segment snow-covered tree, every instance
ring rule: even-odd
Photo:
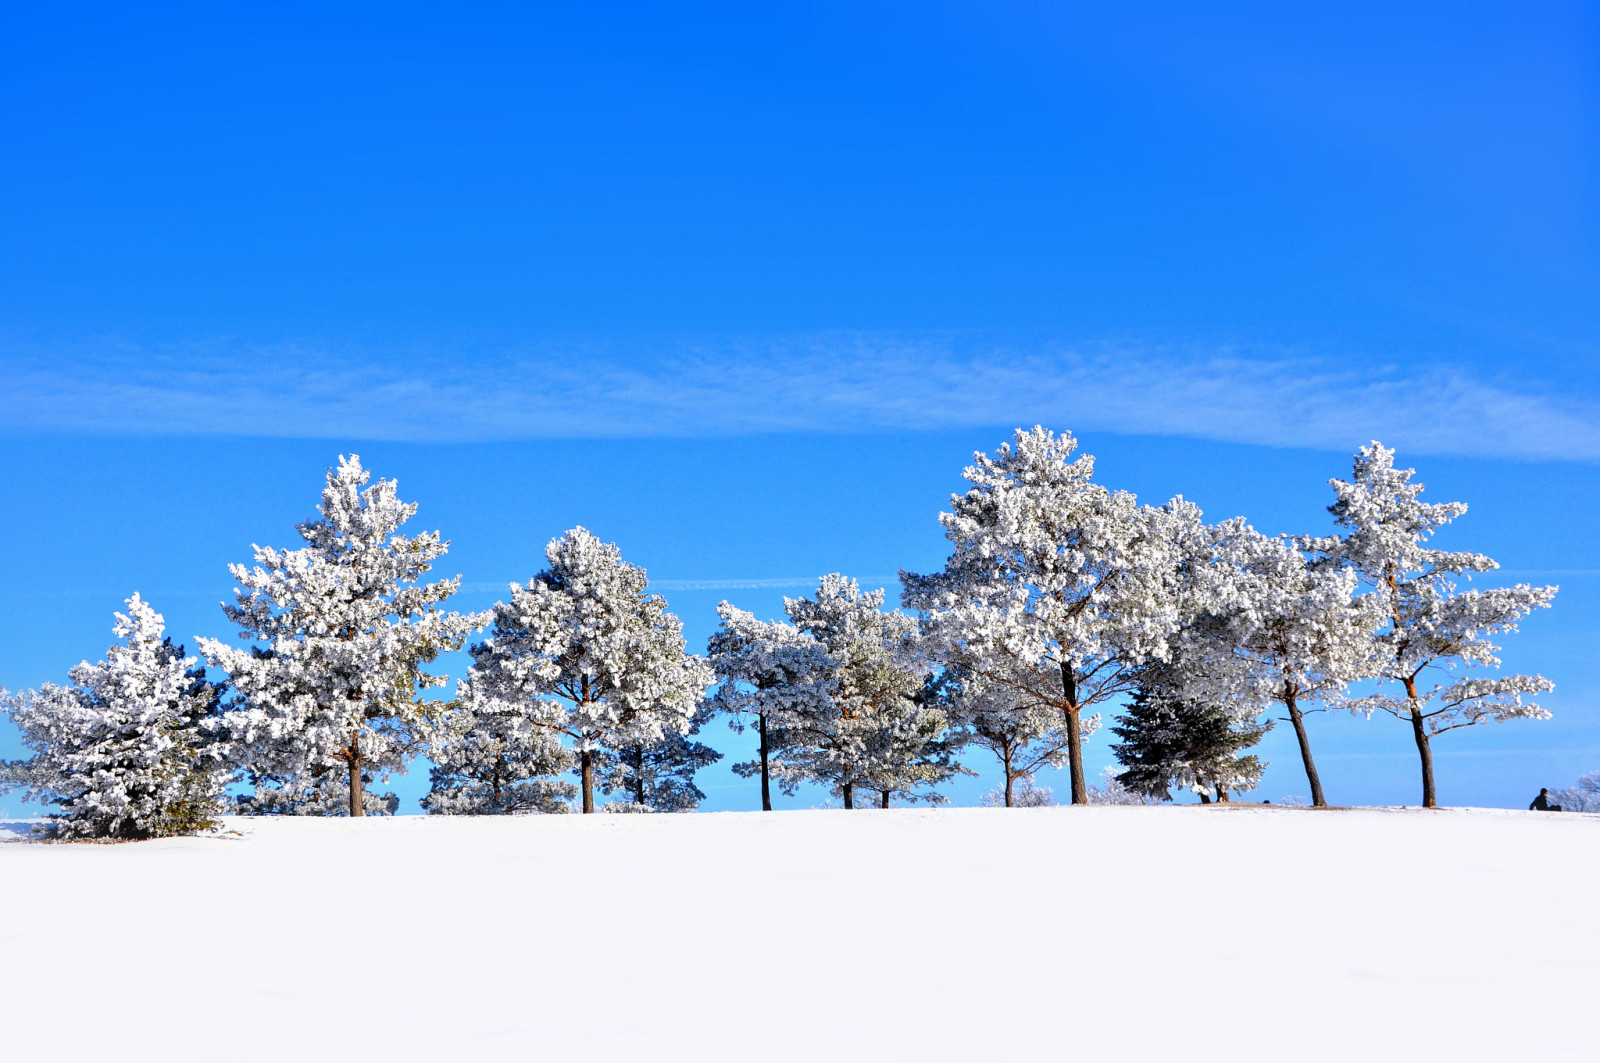
[[[321,771],[285,779],[253,776],[253,792],[236,798],[230,810],[233,814],[248,816],[344,816],[350,813],[349,782],[343,766],[336,764]],[[361,797],[362,816],[393,816],[398,812],[399,798],[393,791],[377,795],[366,788],[375,780],[371,772],[363,772]]]
[[[1195,602],[1195,609],[1174,641],[1174,660],[1182,666],[1165,670],[1170,693],[1182,699],[1227,706],[1240,727],[1274,703],[1282,706],[1294,730],[1315,806],[1327,806],[1305,723],[1306,713],[1341,697],[1348,685],[1370,671],[1371,636],[1380,619],[1369,600],[1354,597],[1356,581],[1354,572],[1310,564],[1295,544],[1259,534],[1243,520],[1234,519],[1208,529],[1211,572]]]
[[[1414,470],[1394,468],[1394,452],[1375,441],[1356,453],[1352,481],[1330,480],[1337,499],[1329,509],[1346,534],[1307,542],[1324,566],[1351,568],[1379,603],[1386,621],[1373,637],[1372,674],[1382,685],[1379,693],[1349,701],[1348,706],[1367,715],[1379,710],[1409,722],[1420,757],[1424,807],[1437,807],[1431,741],[1435,736],[1463,727],[1515,719],[1547,718],[1550,714],[1527,698],[1553,690],[1553,683],[1538,674],[1490,677],[1470,673],[1499,666],[1498,648],[1488,637],[1513,630],[1532,610],[1549,607],[1558,588],[1525,584],[1482,590],[1458,591],[1456,577],[1496,569],[1498,563],[1481,554],[1438,550],[1427,545],[1435,531],[1466,512],[1466,504],[1420,502],[1424,484],[1413,482]]]
[[[436,532],[401,537],[397,530],[416,513],[416,504],[399,501],[393,479],[367,486],[370,476],[353,454],[328,471],[318,517],[296,528],[307,546],[294,550],[254,547],[256,567],[229,566],[238,586],[235,605],[223,605],[226,614],[255,645],[241,649],[210,638],[199,641],[209,663],[227,673],[240,697],[226,720],[247,768],[260,779],[282,784],[315,775],[319,792],[327,789],[327,772],[341,768],[347,784],[347,811],[352,816],[364,815],[363,778],[403,771],[408,757],[422,748],[444,709],[444,702],[422,700],[418,690],[446,682],[423,668],[445,651],[457,649],[483,618],[442,611],[438,606],[457,591],[460,577],[423,585],[417,582],[449,548]]]
[[[536,725],[568,737],[578,760],[583,812],[594,813],[596,774],[606,754],[660,742],[667,734],[686,734],[702,695],[714,678],[709,664],[686,651],[680,623],[661,596],[649,593],[646,571],[623,560],[617,547],[578,527],[551,541],[545,552],[549,567],[524,586],[511,584],[511,601],[495,604],[490,639],[472,647],[472,679],[485,695],[526,704]]]
[[[490,815],[567,812],[578,788],[556,777],[572,769],[573,754],[561,744],[558,734],[540,723],[554,714],[537,702],[532,713],[528,700],[506,700],[479,693],[470,677],[458,684],[457,710],[449,714],[437,734],[431,753],[430,791],[421,804],[429,814],[458,815]]]
[[[951,669],[940,675],[932,684],[963,744],[976,745],[989,751],[1001,762],[1004,783],[996,792],[1005,807],[1026,803],[1018,794],[1035,792],[1031,778],[1040,768],[1065,766],[1069,744],[1063,714],[1052,704],[1029,700],[1020,683],[1000,684]]]
[[[1037,786],[1032,778],[1023,777],[1012,786],[999,787],[985,794],[981,799],[981,805],[988,807],[1048,807],[1054,805],[1053,791],[1049,788]]]
[[[204,669],[164,635],[164,620],[136,593],[127,600],[127,613],[115,613],[114,633],[119,640],[98,664],[81,663],[70,670],[71,687],[45,683],[39,691],[6,697],[3,702],[33,757],[7,767],[14,782],[25,787],[29,799],[56,803],[62,811],[54,817],[58,836],[144,838],[192,833],[213,827],[224,808],[223,791],[232,776],[216,724],[221,690],[206,680]]]
[[[814,598],[785,598],[786,611],[797,628],[820,644],[835,667],[827,702],[812,706],[819,711],[796,713],[787,723],[788,744],[774,771],[790,789],[797,781],[814,781],[828,786],[848,808],[854,808],[856,790],[871,790],[886,809],[895,796],[907,800],[940,800],[927,789],[960,771],[942,738],[948,722],[938,704],[921,696],[928,669],[916,650],[917,621],[903,614],[883,611],[883,591],[863,592],[855,580],[835,573],[823,577]]]
[[[902,573],[905,605],[922,613],[925,635],[946,665],[996,684],[1014,686],[1027,702],[1051,705],[1064,717],[1073,804],[1088,803],[1081,742],[1099,723],[1088,711],[1132,692],[1138,671],[1149,661],[1166,657],[1168,639],[1181,623],[1183,608],[1179,566],[1186,542],[1201,526],[1197,508],[1178,499],[1159,509],[1138,505],[1133,495],[1093,483],[1093,457],[1071,458],[1077,445],[1070,433],[1055,434],[1037,427],[1016,431],[1013,444],[1003,444],[993,457],[980,453],[962,475],[974,486],[939,518],[954,548],[942,572],[924,576]]]
[[[706,702],[713,712],[728,715],[730,727],[739,733],[751,725],[758,733],[757,761],[732,765],[734,772],[744,777],[759,775],[763,811],[771,811],[772,761],[789,746],[791,732],[805,719],[822,717],[829,709],[837,684],[835,664],[817,640],[789,623],[757,620],[753,615],[724,601],[717,607],[721,623],[708,642],[708,659],[719,681]]]
[[[1229,801],[1229,794],[1257,787],[1265,766],[1255,755],[1241,752],[1255,745],[1271,726],[1243,719],[1219,705],[1184,700],[1160,691],[1159,681],[1135,693],[1112,730],[1122,741],[1111,748],[1124,769],[1115,779],[1132,792],[1170,801],[1170,786],[1183,786],[1199,794],[1204,803],[1214,794],[1218,801]]]
[[[670,731],[655,743],[625,746],[607,753],[601,771],[601,787],[605,794],[622,794],[623,800],[605,805],[607,811],[686,812],[696,809],[706,796],[694,783],[695,772],[720,760],[722,755],[704,744],[691,740],[710,717],[710,709],[702,707],[695,715],[686,734]]]
[[[1600,771],[1586,773],[1579,777],[1572,787],[1551,792],[1549,796],[1550,803],[1561,807],[1563,811],[1572,812],[1600,813]]]
[[[1148,806],[1164,803],[1164,799],[1130,789],[1119,781],[1116,767],[1108,767],[1103,770],[1101,785],[1088,787],[1088,803],[1092,805],[1117,806]]]

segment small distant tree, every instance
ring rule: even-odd
[[[449,714],[437,735],[431,754],[430,791],[421,804],[429,814],[458,815],[560,814],[569,811],[569,802],[577,795],[577,787],[556,777],[572,769],[573,755],[561,743],[557,733],[541,724],[552,713],[547,706],[536,706],[543,711],[528,712],[529,702],[505,700],[481,694],[469,678],[458,684],[457,710]]]
[[[417,582],[449,548],[436,531],[407,538],[397,532],[418,508],[397,498],[395,480],[381,480],[366,488],[370,475],[353,454],[328,471],[317,518],[297,526],[306,547],[287,551],[255,547],[255,567],[229,566],[237,583],[236,604],[222,608],[253,646],[243,650],[212,639],[200,639],[201,650],[212,665],[227,673],[238,694],[236,708],[225,715],[245,767],[270,790],[287,785],[294,794],[307,789],[295,780],[315,779],[314,789],[324,793],[330,770],[345,776],[349,816],[366,815],[365,781],[404,771],[407,758],[423,748],[447,705],[421,699],[418,691],[447,681],[423,669],[443,652],[460,648],[468,632],[484,619],[441,610],[438,606],[458,590],[459,577],[424,585]]]
[[[692,740],[709,717],[709,712],[702,708],[692,720],[688,734],[668,732],[656,743],[625,746],[606,755],[601,775],[602,791],[607,794],[618,793],[625,799],[603,806],[608,811],[686,812],[694,810],[706,796],[694,783],[695,772],[720,760],[722,755],[704,744]]]
[[[960,729],[965,744],[978,746],[994,754],[1002,766],[1003,782],[997,793],[1004,808],[1023,804],[1020,787],[1030,794],[1042,792],[1033,787],[1032,778],[1043,767],[1059,768],[1066,764],[1069,741],[1062,715],[1054,705],[1028,700],[1023,683],[1005,684],[992,682],[951,669],[933,683],[933,693],[945,703],[952,725]]]
[[[896,795],[905,800],[940,800],[929,788],[951,777],[959,769],[952,760],[950,748],[940,740],[947,725],[941,708],[921,696],[928,669],[916,650],[916,620],[901,613],[883,611],[883,591],[862,592],[856,581],[836,573],[823,576],[814,598],[785,598],[786,611],[798,629],[820,643],[834,667],[827,700],[789,721],[789,743],[776,770],[785,782],[812,781],[829,786],[848,809],[854,808],[857,790],[873,792],[880,807],[887,808]]]
[[[214,827],[225,808],[224,789],[232,777],[218,727],[220,688],[206,680],[204,669],[164,635],[164,621],[137,593],[127,600],[128,613],[115,613],[114,633],[119,640],[98,664],[81,663],[70,670],[71,687],[45,683],[39,691],[4,697],[3,702],[33,757],[5,766],[11,783],[25,787],[28,799],[55,803],[61,811],[52,817],[58,836],[69,838],[107,837],[137,839],[194,833]]]
[[[1426,545],[1433,533],[1467,511],[1463,503],[1428,504],[1419,500],[1425,485],[1413,481],[1414,470],[1393,468],[1394,451],[1374,442],[1356,453],[1352,481],[1330,480],[1337,498],[1330,511],[1347,534],[1307,542],[1324,566],[1351,568],[1378,602],[1385,622],[1372,636],[1371,673],[1380,683],[1380,693],[1347,701],[1350,708],[1368,715],[1381,710],[1410,723],[1421,766],[1423,807],[1437,807],[1431,739],[1455,729],[1492,722],[1547,718],[1550,714],[1526,698],[1553,690],[1553,683],[1539,675],[1487,677],[1469,673],[1499,666],[1498,648],[1488,637],[1513,630],[1532,610],[1550,607],[1558,588],[1523,583],[1501,589],[1457,591],[1456,577],[1498,569],[1497,562],[1481,554],[1438,550]]]
[[[757,761],[732,765],[734,772],[742,777],[759,776],[763,811],[771,811],[772,763],[788,748],[803,720],[822,717],[828,712],[837,683],[835,663],[816,639],[788,623],[757,620],[753,615],[724,601],[717,607],[721,623],[708,642],[708,659],[719,681],[706,702],[712,712],[727,715],[730,727],[738,733],[752,725],[758,736]]]
[[[594,813],[597,773],[608,755],[661,742],[666,735],[687,733],[701,697],[714,678],[710,666],[686,651],[680,623],[661,596],[649,593],[646,571],[623,560],[616,545],[604,543],[580,526],[551,541],[545,552],[549,567],[525,587],[511,584],[511,601],[495,604],[490,639],[472,647],[472,679],[485,695],[526,705],[537,725],[569,738],[577,760],[583,813]]]
[[[1167,799],[1154,796],[1131,789],[1120,782],[1115,767],[1108,767],[1103,771],[1101,785],[1089,787],[1089,804],[1107,806],[1148,806],[1162,803]]]
[[[1600,770],[1581,775],[1572,787],[1550,792],[1550,802],[1560,806],[1564,811],[1573,812],[1600,813]]]
[[[1054,805],[1053,791],[1049,788],[1037,786],[1033,779],[1024,777],[1017,781],[1013,787],[999,787],[984,795],[981,800],[981,804],[987,807],[1048,807]]]
[[[1157,510],[1139,505],[1133,495],[1093,483],[1093,457],[1071,458],[1078,445],[1070,433],[1055,434],[1039,427],[1016,431],[1013,443],[1002,445],[993,457],[980,453],[962,475],[974,486],[939,517],[953,548],[942,572],[925,576],[903,573],[904,604],[922,614],[925,637],[944,664],[998,685],[1014,685],[1027,703],[1052,705],[1062,717],[1074,805],[1088,802],[1081,741],[1099,718],[1089,711],[1132,692],[1140,668],[1166,656],[1169,636],[1180,626],[1184,608],[1180,591],[1185,539],[1200,527],[1199,510],[1178,499]]]

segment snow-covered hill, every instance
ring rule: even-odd
[[[1592,1060],[1600,1050],[1593,1005],[1600,985],[1600,817],[1502,812],[1093,807],[458,819],[231,820],[242,836],[115,845],[0,845],[0,984],[7,1010],[0,1056],[8,1060],[887,1060]]]

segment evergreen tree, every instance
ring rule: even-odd
[[[1054,705],[1030,700],[1022,683],[998,683],[955,669],[947,669],[930,684],[930,695],[945,703],[952,726],[959,729],[960,743],[976,745],[993,753],[1002,766],[1003,782],[998,792],[1003,807],[1016,807],[1027,803],[1019,795],[1019,787],[1031,787],[1034,774],[1045,766],[1058,768],[1066,764],[1069,741],[1061,714]]]
[[[214,827],[224,808],[223,792],[231,777],[217,721],[221,689],[207,681],[204,669],[164,635],[164,621],[137,593],[127,600],[128,613],[115,613],[114,633],[121,642],[111,647],[100,664],[81,663],[69,671],[72,687],[44,684],[39,691],[6,697],[3,702],[33,758],[6,766],[13,784],[25,787],[29,799],[56,803],[61,811],[53,817],[59,837],[145,838],[194,833]]]
[[[834,573],[823,577],[814,598],[785,599],[786,610],[797,628],[817,641],[834,665],[827,696],[788,721],[788,745],[775,771],[789,787],[800,781],[820,782],[841,798],[846,808],[854,808],[857,789],[873,792],[880,807],[888,808],[893,798],[939,801],[939,796],[926,790],[960,771],[942,737],[948,723],[940,706],[920,696],[928,669],[915,648],[916,622],[902,613],[882,611],[883,591],[862,592],[855,580]]]
[[[1110,730],[1122,741],[1112,745],[1112,752],[1124,770],[1116,775],[1117,781],[1128,789],[1163,800],[1171,800],[1170,788],[1179,770],[1185,751],[1176,710],[1168,699],[1154,697],[1147,691],[1141,690],[1134,693]]]
[[[602,792],[622,794],[623,800],[604,805],[607,812],[685,812],[694,810],[706,796],[694,783],[695,772],[720,760],[723,755],[703,744],[690,740],[709,717],[709,710],[701,709],[693,718],[687,735],[669,731],[656,743],[624,746],[607,754],[601,773]]]
[[[566,812],[578,788],[554,777],[572,769],[573,758],[554,732],[540,725],[540,714],[527,712],[527,701],[505,701],[478,693],[470,678],[458,684],[457,710],[448,715],[432,750],[431,788],[421,805],[431,814],[460,815],[487,815]]]
[[[1563,810],[1569,812],[1600,813],[1600,771],[1586,773],[1579,777],[1572,787],[1551,791],[1549,798],[1551,804],[1559,805]]]
[[[1520,621],[1537,609],[1550,607],[1558,588],[1526,585],[1460,592],[1454,579],[1499,568],[1495,560],[1480,554],[1439,550],[1426,545],[1436,531],[1467,511],[1463,503],[1428,504],[1419,499],[1425,485],[1413,481],[1414,470],[1393,468],[1394,451],[1373,442],[1356,453],[1352,481],[1330,480],[1337,500],[1328,508],[1347,535],[1309,541],[1305,545],[1319,555],[1322,567],[1351,569],[1367,588],[1384,620],[1371,638],[1371,676],[1380,681],[1380,692],[1345,703],[1363,714],[1384,711],[1410,724],[1421,766],[1423,807],[1437,807],[1431,739],[1458,728],[1517,719],[1546,719],[1551,714],[1526,698],[1553,690],[1553,683],[1539,675],[1481,676],[1475,670],[1496,668],[1501,663],[1489,636],[1516,630]]]
[[[980,800],[981,805],[988,807],[1026,808],[1035,807],[1049,807],[1054,805],[1053,791],[1047,787],[1040,787],[1030,778],[1024,777],[1015,781],[1012,786],[996,788],[983,796]]]
[[[417,582],[449,548],[435,531],[407,538],[396,533],[418,508],[397,499],[395,481],[383,479],[366,488],[370,475],[353,454],[328,472],[317,518],[297,528],[306,546],[295,551],[255,548],[256,567],[229,566],[240,588],[226,614],[255,645],[245,651],[208,638],[199,642],[208,661],[228,674],[240,698],[226,720],[248,770],[270,790],[289,785],[288,798],[309,791],[294,780],[315,778],[309,788],[325,794],[331,770],[343,770],[349,816],[365,815],[364,781],[404,770],[407,758],[423,747],[446,705],[420,699],[418,689],[442,685],[446,677],[428,674],[423,667],[446,651],[458,649],[481,618],[440,611],[439,605],[458,590],[459,577],[420,586]],[[295,796],[290,804],[308,807]]]
[[[816,639],[788,623],[760,620],[725,601],[717,606],[721,623],[708,642],[708,659],[719,681],[706,703],[712,711],[728,715],[729,726],[737,733],[750,726],[758,732],[757,760],[731,766],[740,777],[759,776],[763,811],[772,811],[771,789],[773,761],[789,747],[802,720],[826,714],[836,685],[836,665]]]
[[[1112,730],[1122,741],[1111,748],[1124,770],[1115,779],[1131,791],[1170,801],[1170,786],[1183,785],[1199,794],[1203,803],[1213,796],[1227,802],[1230,793],[1256,788],[1265,766],[1256,755],[1241,752],[1257,744],[1272,725],[1238,720],[1236,716],[1217,706],[1143,688],[1135,693]]]
[[[341,765],[332,765],[306,774],[285,779],[247,773],[253,792],[235,798],[231,811],[235,814],[249,816],[346,816],[350,814],[349,780]],[[397,812],[400,798],[393,792],[377,794],[367,789],[375,779],[371,772],[362,772],[362,816],[394,816]]]
[[[1200,527],[1199,510],[1178,498],[1159,509],[1139,505],[1133,495],[1093,483],[1093,457],[1071,458],[1078,445],[1071,435],[1021,429],[991,457],[980,452],[963,474],[973,486],[939,517],[953,548],[942,572],[921,576],[902,572],[905,605],[921,612],[926,638],[945,664],[994,683],[1018,685],[1027,702],[1050,705],[1062,716],[1074,804],[1088,803],[1081,740],[1099,721],[1089,710],[1131,692],[1140,668],[1167,655],[1167,642],[1184,615],[1180,592],[1182,543]]]
[[[490,639],[472,647],[472,681],[485,695],[522,705],[535,725],[569,738],[577,759],[583,812],[594,813],[597,775],[609,754],[659,743],[667,735],[686,733],[702,696],[714,677],[709,664],[686,652],[680,623],[661,596],[649,593],[646,571],[623,560],[615,544],[605,544],[581,526],[550,542],[545,552],[549,567],[525,587],[511,584],[511,601],[495,604]]]
[[[1282,705],[1294,730],[1314,806],[1326,807],[1321,780],[1313,757],[1305,717],[1319,701],[1324,707],[1340,702],[1348,685],[1369,672],[1372,633],[1381,620],[1371,599],[1356,597],[1354,573],[1310,562],[1295,543],[1261,535],[1239,518],[1208,529],[1208,562],[1212,581],[1196,615],[1190,617],[1174,641],[1173,659],[1183,664],[1178,685],[1168,690],[1187,699],[1234,705],[1240,717],[1257,715],[1273,704]]]

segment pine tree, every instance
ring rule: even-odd
[[[1181,623],[1183,608],[1180,592],[1182,543],[1200,527],[1199,510],[1178,498],[1159,509],[1138,505],[1133,495],[1093,483],[1093,457],[1070,458],[1078,445],[1069,433],[1055,434],[1037,426],[1030,432],[1021,429],[991,457],[980,452],[962,475],[974,486],[939,517],[953,548],[942,572],[923,576],[903,572],[904,603],[922,615],[925,636],[944,664],[997,684],[1016,684],[1028,702],[1051,705],[1063,718],[1074,805],[1088,802],[1081,741],[1099,719],[1089,711],[1131,692],[1139,669],[1166,656],[1168,639]]]
[[[1435,531],[1467,512],[1465,503],[1421,503],[1422,483],[1413,482],[1414,470],[1393,468],[1394,451],[1373,442],[1356,453],[1352,481],[1330,480],[1337,500],[1328,508],[1347,535],[1308,541],[1305,545],[1319,555],[1321,566],[1353,570],[1376,602],[1385,623],[1371,637],[1371,675],[1381,683],[1381,693],[1345,702],[1351,709],[1369,715],[1380,710],[1410,723],[1421,764],[1423,807],[1437,807],[1431,739],[1458,728],[1508,720],[1549,718],[1550,713],[1525,698],[1553,690],[1553,683],[1538,674],[1491,678],[1470,673],[1499,666],[1498,648],[1487,636],[1513,631],[1533,610],[1550,607],[1558,588],[1526,585],[1459,592],[1454,578],[1498,569],[1498,563],[1481,554],[1445,551],[1426,546]]]
[[[1566,812],[1600,813],[1600,771],[1586,773],[1579,777],[1572,787],[1553,791],[1549,795],[1550,803],[1558,805]]]
[[[623,799],[603,806],[607,812],[685,812],[694,810],[706,796],[694,783],[695,772],[720,760],[723,755],[703,744],[690,740],[709,718],[710,712],[702,707],[692,720],[688,733],[667,732],[658,742],[625,746],[607,754],[600,772],[601,789],[606,794],[621,794]]]
[[[953,727],[960,728],[960,742],[989,750],[999,760],[1003,775],[999,803],[1005,807],[1020,806],[1019,786],[1030,786],[1035,773],[1045,767],[1058,768],[1066,764],[1069,744],[1062,716],[1055,706],[1030,700],[1019,683],[997,683],[949,668],[930,683],[929,694],[945,705]]]
[[[422,667],[448,650],[458,649],[481,618],[440,611],[439,605],[457,591],[459,577],[421,586],[417,582],[449,548],[436,532],[406,538],[396,533],[418,508],[397,499],[395,481],[383,480],[364,488],[371,476],[353,454],[328,472],[317,519],[297,526],[306,548],[289,551],[255,547],[256,568],[229,566],[238,584],[237,602],[223,611],[256,645],[245,651],[208,638],[199,643],[210,663],[228,674],[240,698],[226,722],[255,778],[284,784],[315,775],[317,791],[326,790],[328,771],[340,768],[346,780],[348,815],[365,815],[364,780],[404,771],[407,758],[422,748],[446,706],[419,698],[418,689],[442,685],[446,677],[428,674]]]
[[[788,745],[775,771],[789,787],[799,781],[820,782],[841,798],[846,808],[854,808],[857,789],[873,792],[880,807],[888,808],[894,796],[907,800],[942,800],[928,789],[960,771],[942,737],[948,725],[940,706],[920,696],[928,670],[915,645],[916,623],[910,616],[882,610],[884,591],[862,592],[855,580],[831,573],[821,579],[815,598],[785,599],[786,610],[798,630],[816,640],[834,665],[827,697],[788,720]]]
[[[253,792],[235,798],[231,813],[248,816],[348,816],[350,812],[349,781],[342,765],[335,765],[287,779],[246,773]],[[398,812],[399,798],[394,792],[376,794],[367,789],[375,779],[371,772],[362,772],[362,816],[393,816]]]
[[[26,789],[28,798],[56,803],[61,811],[52,817],[61,838],[108,837],[135,839],[194,833],[213,828],[224,808],[223,792],[231,777],[217,720],[221,689],[207,681],[204,670],[164,635],[164,621],[137,593],[127,600],[128,613],[115,613],[114,633],[119,640],[99,664],[80,663],[70,671],[71,687],[44,684],[38,692],[6,697],[4,704],[34,757],[8,766],[7,774]]]
[[[763,811],[772,811],[773,762],[789,747],[802,720],[826,714],[836,685],[836,665],[815,638],[790,624],[760,620],[725,601],[717,606],[721,623],[708,642],[708,659],[719,681],[706,703],[713,712],[726,715],[735,733],[753,726],[758,736],[757,760],[731,766],[740,777],[759,776]]]
[[[1231,704],[1240,721],[1280,704],[1294,729],[1314,807],[1327,806],[1304,718],[1317,702],[1324,707],[1340,703],[1347,687],[1369,671],[1372,633],[1381,620],[1371,600],[1355,597],[1356,581],[1353,572],[1309,562],[1296,543],[1261,535],[1240,518],[1207,529],[1206,561],[1210,579],[1174,643],[1172,658],[1182,666],[1180,675],[1168,669],[1169,679],[1178,682],[1168,691],[1186,699]]]
[[[579,526],[551,542],[545,551],[549,567],[524,587],[512,583],[510,601],[494,605],[491,638],[473,647],[472,681],[488,696],[525,705],[536,725],[569,738],[578,762],[583,812],[594,813],[596,778],[606,756],[634,747],[655,745],[670,733],[687,733],[701,697],[714,678],[710,666],[686,652],[680,622],[662,597],[649,593],[646,571],[621,559],[620,551]]]
[[[540,725],[541,713],[528,713],[526,701],[508,701],[481,694],[469,678],[458,685],[457,710],[448,715],[431,751],[431,790],[421,803],[429,814],[460,815],[488,815],[567,812],[578,788],[554,777],[572,769],[573,758],[554,732]]]
[[[1009,787],[999,787],[984,795],[980,800],[981,806],[1016,808],[1049,807],[1054,805],[1053,791],[1049,788],[1036,785],[1033,779],[1024,777],[1017,780]]]

